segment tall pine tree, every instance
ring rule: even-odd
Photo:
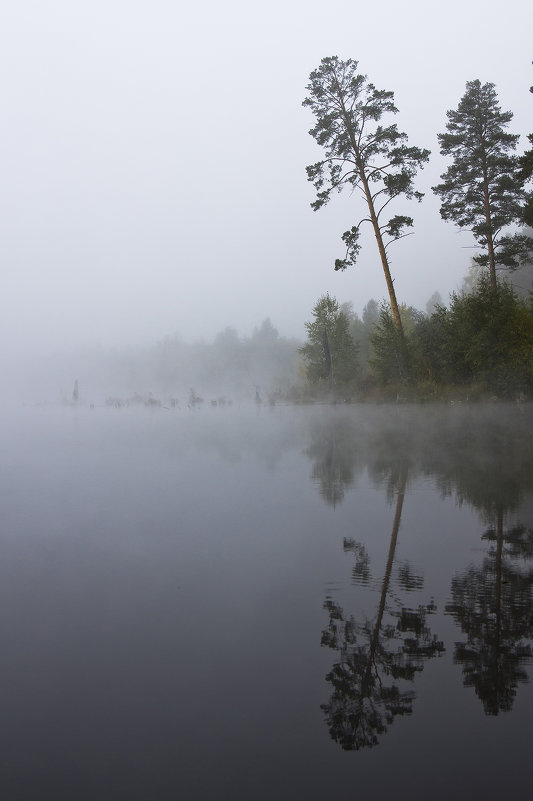
[[[498,266],[514,269],[526,258],[532,241],[523,234],[510,235],[501,233],[508,226],[521,220],[524,194],[518,172],[518,158],[514,153],[519,137],[506,131],[513,116],[511,111],[501,112],[494,84],[488,83],[482,85],[478,79],[466,83],[466,91],[456,110],[447,111],[447,132],[438,135],[442,155],[452,157],[453,163],[441,177],[444,182],[432,188],[442,201],[440,212],[443,220],[450,220],[460,227],[469,229],[483,252],[473,258],[476,262],[489,268],[490,281],[493,289],[497,287],[496,270]]]
[[[346,249],[345,259],[336,259],[335,270],[343,270],[355,262],[360,249],[359,238],[361,225],[366,221],[372,225],[386,280],[395,325],[403,339],[403,330],[387,253],[388,245],[406,235],[404,230],[414,224],[411,216],[397,215],[385,221],[381,217],[391,201],[400,196],[421,200],[422,194],[414,190],[413,181],[416,172],[429,158],[429,151],[407,146],[405,133],[399,132],[395,124],[383,126],[379,122],[385,113],[397,113],[393,92],[377,90],[364,75],[357,74],[358,62],[349,59],[344,62],[335,56],[322,59],[319,68],[311,73],[304,105],[311,109],[316,118],[316,126],[309,132],[321,147],[325,148],[325,159],[307,167],[308,180],[313,183],[317,191],[317,199],[311,206],[316,211],[328,202],[332,193],[347,185],[363,195],[368,213],[342,236]]]

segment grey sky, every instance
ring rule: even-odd
[[[368,238],[357,267],[337,275],[331,266],[343,249],[340,234],[353,224],[361,207],[359,199],[344,192],[318,213],[312,212],[313,188],[306,180],[305,165],[319,159],[321,153],[308,133],[313,117],[301,106],[309,74],[324,56],[352,57],[378,88],[394,90],[399,113],[395,120],[413,144],[432,149],[432,158],[416,185],[427,194],[422,205],[407,204],[415,218],[415,235],[393,246],[391,263],[399,299],[423,309],[432,292],[439,290],[444,299],[458,286],[469,265],[469,237],[440,220],[437,200],[429,190],[444,169],[435,134],[444,130],[446,109],[456,107],[469,79],[495,82],[503,109],[515,112],[511,131],[522,134],[521,151],[533,126],[531,12],[527,0],[510,0],[502,8],[485,2],[384,2],[366,5],[343,1],[203,2],[195,5],[161,0],[36,0],[5,3],[0,13],[1,117],[1,214],[2,278],[0,332],[4,347],[30,351],[66,344],[115,346],[153,342],[177,331],[184,338],[210,337],[229,324],[246,335],[268,315],[281,334],[304,337],[303,324],[317,298],[327,291],[361,311],[368,298],[384,299],[386,290],[374,243]]]

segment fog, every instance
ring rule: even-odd
[[[412,143],[432,150],[431,162],[418,177],[417,188],[426,193],[422,206],[403,204],[415,219],[415,234],[393,246],[391,264],[399,301],[421,308],[436,290],[445,301],[469,269],[471,240],[440,220],[437,200],[430,191],[444,168],[436,137],[445,128],[446,110],[457,105],[468,79],[495,82],[502,108],[515,112],[511,130],[522,135],[520,151],[531,128],[531,74],[530,9],[525,0],[510,0],[505,15],[487,13],[486,3],[452,1],[439,10],[417,1],[402,5],[387,0],[376,7],[341,0],[258,4],[236,1],[184,5],[160,0],[150,3],[115,0],[74,3],[65,0],[23,1],[5,5],[1,13],[0,60],[4,81],[0,114],[3,136],[0,152],[3,190],[1,202],[2,280],[0,323],[3,375],[22,370],[24,387],[41,371],[50,374],[73,355],[73,372],[80,353],[108,354],[130,348],[150,348],[174,335],[187,342],[212,339],[229,325],[246,338],[268,317],[282,337],[302,339],[312,306],[323,292],[352,303],[359,314],[369,298],[385,298],[386,290],[374,243],[365,238],[358,266],[340,274],[333,272],[333,260],[343,253],[340,237],[358,214],[359,202],[346,191],[317,214],[309,206],[315,196],[304,169],[320,155],[308,132],[313,120],[301,105],[310,73],[325,55],[353,58],[378,88],[394,90],[399,113],[395,120]],[[61,384],[75,379],[69,367]]]
[[[0,449],[3,456],[0,607],[2,693],[0,794],[7,798],[247,798],[322,798],[353,794],[355,778],[361,797],[469,797],[505,797],[526,787],[533,686],[533,513],[532,408],[511,370],[509,403],[467,403],[443,390],[443,403],[410,405],[407,397],[360,395],[330,394],[297,396],[307,377],[298,350],[316,301],[327,292],[360,315],[370,299],[384,299],[386,289],[374,242],[366,235],[357,268],[335,274],[334,259],[342,254],[341,234],[360,216],[358,200],[345,191],[317,214],[304,167],[320,158],[303,101],[310,72],[329,54],[354,59],[379,89],[395,91],[398,128],[433,155],[417,181],[425,202],[396,210],[415,217],[415,233],[390,249],[397,300],[423,310],[436,291],[444,301],[460,286],[470,264],[472,240],[440,220],[438,202],[430,190],[444,170],[436,139],[469,80],[493,81],[524,147],[532,125],[530,4],[512,0],[496,15],[482,2],[354,4],[353,0],[181,4],[167,0],[18,1],[0,10],[0,65],[4,78],[0,117],[2,288],[0,295]],[[361,360],[368,355],[370,324],[361,323]]]

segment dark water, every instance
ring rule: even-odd
[[[533,620],[533,415],[530,407],[356,408],[235,407],[186,410],[33,408],[4,413],[0,437],[2,518],[0,576],[0,798],[5,799],[247,799],[494,799],[529,794],[533,699],[531,683]]]

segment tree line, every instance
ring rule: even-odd
[[[481,399],[494,396],[501,398],[525,400],[533,395],[533,303],[520,296],[509,283],[501,281],[493,291],[488,275],[482,275],[475,280],[472,290],[452,293],[448,307],[429,299],[426,313],[404,303],[399,308],[404,334],[400,335],[388,304],[368,301],[361,320],[348,303],[340,305],[334,297],[325,294],[315,304],[312,321],[307,323],[308,342],[298,350],[303,359],[308,383],[303,396],[316,399],[331,396],[344,400],[447,399]],[[324,351],[324,337],[328,338],[329,354],[327,360]]]

